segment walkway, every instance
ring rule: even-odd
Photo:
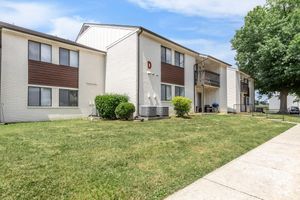
[[[234,160],[209,174],[183,189],[168,197],[166,200],[252,200],[260,199],[267,200],[300,200],[300,125],[298,125],[251,151]]]

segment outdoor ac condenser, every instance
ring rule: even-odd
[[[143,117],[156,117],[157,113],[157,107],[153,106],[141,106],[140,113],[142,118]]]
[[[169,107],[162,106],[158,106],[157,109],[157,116],[164,117],[168,117],[169,115]]]

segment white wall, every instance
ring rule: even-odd
[[[81,34],[78,38],[76,42],[104,51],[106,51],[108,46],[136,30],[137,29],[130,28],[116,27],[112,26],[94,25],[90,25],[90,27]]]
[[[194,97],[195,88],[194,81],[194,66],[196,63],[196,58],[187,54],[185,54],[185,96],[190,99],[192,100],[192,109],[190,110],[194,111],[195,102]]]
[[[220,84],[219,93],[220,103],[219,101],[220,107],[220,112],[227,113],[227,94],[228,96],[227,89],[227,67],[223,66],[220,66]]]
[[[249,104],[251,105],[255,105],[255,84],[253,79],[250,79],[249,82],[249,88],[250,92],[249,96],[250,100],[249,98]]]
[[[255,103],[255,89],[254,80],[237,69],[233,68],[228,68],[227,71],[227,85],[228,93],[227,98],[228,112],[240,112],[240,106],[237,106],[241,104],[242,104],[241,99],[240,89],[241,87],[241,82],[240,84],[241,79],[247,78],[249,81],[249,103],[252,107]]]
[[[236,110],[236,104],[239,104],[240,100],[240,95],[239,97],[240,91],[239,77],[236,69],[228,68],[227,71],[227,86],[228,90],[227,96],[228,112],[235,112]]]
[[[138,51],[137,47],[138,37],[137,33],[136,33],[116,44],[107,50],[106,72],[105,91],[107,93],[112,93],[125,94],[129,96],[131,102],[137,107],[137,71]]]
[[[140,37],[140,89],[139,91],[140,105],[161,105],[161,95],[160,91],[161,87],[161,47],[160,43],[159,43],[142,35]],[[147,63],[149,60],[152,64],[152,68],[148,69]]]
[[[276,95],[269,99],[269,109],[272,110],[278,110],[280,109],[280,105],[279,94],[276,94]],[[296,98],[294,95],[288,95],[287,100],[287,106],[288,108],[292,106],[295,106],[300,107],[299,103],[298,102],[294,102]]]
[[[162,44],[159,42],[153,39],[143,35],[141,35],[140,38],[140,90],[139,88],[140,105],[161,105],[170,107],[172,113],[172,106],[171,102],[167,101],[161,101],[161,47],[162,45],[172,49],[172,65],[176,64],[174,60],[175,50],[181,53],[180,49],[175,49],[174,47],[170,47],[166,44]],[[194,109],[194,80],[193,69],[196,61],[194,57],[188,54],[185,54],[185,68],[184,66],[185,74],[185,96],[193,101],[191,111],[195,110]],[[172,96],[175,97],[175,84],[163,83],[164,84],[171,85],[172,89]],[[149,71],[147,64],[149,60],[152,63],[152,67]]]
[[[37,37],[8,30],[3,30],[2,41],[2,72],[1,77],[2,81],[1,88],[2,91],[1,96],[2,103],[4,103],[4,117],[6,122],[27,121],[31,121],[48,120],[64,118],[71,118],[91,115],[93,105],[89,105],[91,100],[92,102],[96,95],[104,92],[104,75],[103,73],[105,60],[103,55],[99,53],[93,52],[73,46]],[[59,63],[59,47],[63,47],[68,49],[80,51],[79,64],[79,106],[76,108],[63,108],[58,106],[58,95],[59,87],[52,87],[52,107],[48,108],[34,107],[27,107],[28,89],[28,40],[31,40],[52,45],[52,63],[57,64]]]

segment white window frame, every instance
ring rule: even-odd
[[[61,47],[59,49],[59,65],[66,66],[70,67],[79,68],[79,51],[76,51],[68,49]],[[61,55],[61,50],[64,50],[68,52],[68,57],[67,66],[66,64],[62,64]],[[76,64],[78,65],[72,65],[71,61],[71,57],[72,53],[76,53],[77,55],[77,62]]]
[[[185,55],[184,54],[177,51],[175,51],[175,56],[174,54],[175,58],[174,56],[175,63],[175,67],[176,66],[183,68],[185,67]],[[176,55],[177,56],[179,56],[178,61],[180,63],[177,63]]]
[[[30,107],[52,107],[53,102],[52,101],[52,92],[53,94],[52,88],[47,87],[33,86],[28,86],[28,92],[27,105]],[[39,89],[39,105],[30,105],[29,102],[30,94],[29,89],[31,88],[35,88]],[[50,105],[42,105],[42,89],[45,89],[50,90]]]
[[[185,88],[186,87],[182,86],[175,85],[175,96],[180,96],[185,97]],[[176,95],[176,89],[179,88],[179,94],[180,93],[182,92],[180,90],[183,89],[183,95]]]
[[[172,85],[163,83],[161,83],[161,101],[165,101],[168,102],[172,100],[173,94],[172,89]],[[167,98],[168,97],[166,88],[169,87],[170,87],[170,99]],[[165,98],[163,98],[162,91],[162,86],[165,86],[165,95],[164,96]]]
[[[52,46],[48,44],[43,43],[30,40],[28,40],[28,60],[32,60],[48,63],[52,63]],[[39,48],[39,53],[38,57],[40,58],[36,59],[31,59],[30,56],[30,43],[34,43],[38,44]],[[43,48],[41,47],[49,47],[50,49],[50,54],[49,56],[50,60],[43,60],[43,55],[42,57],[43,52]]]
[[[172,64],[172,51],[171,49],[164,46],[161,46],[161,62],[169,64]],[[164,58],[163,55],[163,51],[164,53]],[[169,53],[168,55],[167,53],[168,51]],[[169,58],[168,57],[169,54]]]

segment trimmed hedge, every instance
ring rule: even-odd
[[[132,103],[124,102],[122,103],[120,103],[117,107],[115,111],[116,116],[120,119],[124,120],[128,120],[133,117],[132,116],[135,111],[135,107]]]
[[[103,94],[105,95],[100,95],[95,98],[95,100],[96,108],[100,116],[101,117],[105,119],[115,119],[117,118],[115,112],[116,109],[119,104],[124,102],[128,102],[129,99],[128,96],[124,95],[114,94]]]
[[[172,99],[172,104],[174,105],[174,109],[176,113],[177,116],[180,117],[184,117],[186,114],[187,116],[191,108],[192,99],[191,101],[190,99],[185,97],[177,96]]]

